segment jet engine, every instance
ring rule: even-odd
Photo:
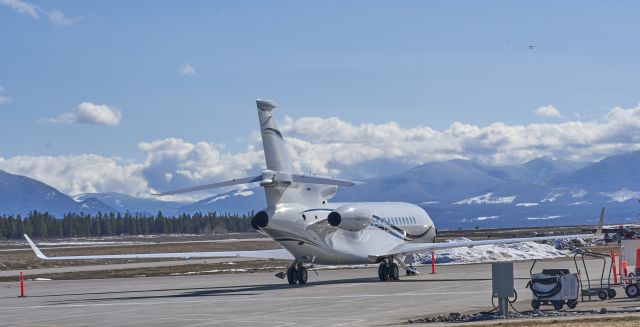
[[[327,220],[330,225],[345,230],[353,232],[363,230],[372,223],[372,215],[369,209],[361,205],[353,205],[347,204],[337,208],[328,215]]]
[[[251,224],[254,229],[258,230],[262,228],[266,227],[269,221],[269,217],[267,213],[265,211],[261,211],[254,215],[254,216],[251,220]]]

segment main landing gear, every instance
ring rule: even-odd
[[[395,263],[393,258],[388,258],[381,262],[378,268],[378,276],[380,281],[384,281],[399,280],[399,266]]]
[[[302,261],[295,260],[287,270],[286,274],[287,276],[288,283],[293,285],[297,283],[302,284],[306,284],[307,282],[308,274],[307,270],[303,265]]]

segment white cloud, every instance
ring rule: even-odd
[[[489,164],[515,164],[547,155],[557,158],[582,161],[594,161],[617,153],[640,150],[640,105],[629,109],[616,107],[599,119],[588,121],[572,121],[550,124],[508,125],[499,122],[483,127],[456,122],[442,131],[423,126],[404,128],[393,122],[378,124],[353,124],[337,118],[306,117],[295,119],[286,116],[280,123],[281,129],[291,150],[294,167],[300,171],[339,176],[349,167],[353,170],[375,159],[384,162],[404,162],[410,166],[435,161],[464,158],[477,160]],[[62,156],[55,157],[25,156],[0,159],[0,169],[40,179],[69,194],[88,192],[116,191],[134,195],[146,194],[246,176],[261,170],[264,166],[259,133],[253,132],[249,146],[244,151],[230,152],[223,145],[204,142],[188,142],[176,137],[140,143],[137,149],[145,155],[144,161],[132,162],[92,155]],[[386,174],[386,166],[380,166],[378,174]],[[514,202],[508,196],[498,200]],[[489,196],[486,200],[496,200]]]
[[[48,119],[47,121],[52,123],[73,124],[95,124],[115,126],[120,124],[121,118],[121,114],[119,110],[106,105],[99,105],[88,102],[84,102],[80,104],[70,112],[62,114],[55,118]]]
[[[5,91],[3,90],[5,90],[3,86],[0,85],[0,105],[7,103],[11,101],[11,97],[1,94]]]
[[[116,191],[134,195],[142,195],[148,192],[148,182],[141,177],[142,164],[124,164],[114,158],[108,158],[91,154],[84,155],[46,156],[17,156],[6,159],[0,158],[0,169],[16,174],[25,175],[31,177],[55,187],[67,194],[76,194],[90,192]]]
[[[18,0],[0,0],[0,4],[8,7],[18,12],[23,14],[27,14],[36,19],[40,18],[38,12],[38,7],[30,3],[24,1]]]
[[[233,154],[225,151],[224,146],[205,142],[191,143],[175,138],[142,143],[138,144],[138,150],[146,154],[146,158],[143,164],[142,174],[149,182],[151,187],[161,190],[167,190],[191,186],[195,184],[217,180],[236,178],[245,176],[253,168],[262,166],[264,161],[261,149],[251,146],[244,152]]]
[[[57,25],[64,26],[69,26],[73,24],[77,19],[73,19],[66,17],[64,13],[56,9],[54,9],[47,13],[47,15],[50,21],[51,22]]]
[[[561,115],[558,109],[551,105],[546,105],[548,106],[541,106],[534,110],[534,113],[539,116],[548,117],[561,117]]]
[[[69,195],[93,192],[120,192],[136,196],[149,196],[150,194],[214,181],[244,176],[254,167],[262,167],[262,151],[251,146],[244,152],[234,154],[224,151],[224,147],[204,142],[190,143],[174,137],[162,140],[139,144],[138,149],[147,155],[143,162],[130,162],[115,158],[110,158],[92,154],[52,156],[18,156],[5,159],[0,157],[0,169],[16,174],[25,175],[46,183]],[[163,197],[162,200],[195,200],[203,197],[196,194],[188,194],[184,196],[170,197]],[[238,191],[237,195],[248,196],[250,191]]]
[[[178,68],[178,72],[183,75],[193,77],[197,75],[196,69],[191,65],[187,63],[182,63]]]
[[[79,18],[70,18],[66,17],[64,13],[60,10],[54,9],[47,11],[31,3],[20,0],[0,0],[0,5],[3,5],[11,9],[23,14],[27,14],[35,19],[39,19],[41,14],[46,15],[51,23],[61,26],[71,26]]]
[[[355,125],[337,118],[326,118],[308,117],[296,119],[285,117],[282,130],[290,146],[295,151],[294,161],[299,168],[323,174],[339,173],[331,168],[338,164],[353,165],[373,159],[387,158],[416,165],[428,162],[455,159],[472,159],[491,164],[508,164],[519,163],[546,155],[570,160],[587,161],[597,160],[612,154],[640,149],[640,105],[629,109],[617,107],[612,109],[602,118],[586,122],[576,121],[548,124],[509,125],[499,122],[484,127],[456,122],[447,129],[439,131],[423,126],[404,128],[393,122],[378,124],[365,124]]]

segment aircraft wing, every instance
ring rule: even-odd
[[[369,255],[373,258],[400,255],[407,255],[425,253],[434,250],[462,247],[471,247],[484,245],[510,244],[533,241],[541,241],[561,239],[594,238],[602,237],[602,230],[604,222],[604,216],[605,208],[602,208],[598,227],[595,233],[591,234],[559,235],[536,237],[485,240],[473,241],[457,241],[441,243],[407,243],[397,246],[388,253],[384,253],[376,255]]]
[[[294,258],[287,250],[283,249],[244,251],[228,251],[206,252],[161,253],[129,254],[105,255],[70,256],[60,256],[50,257],[45,255],[26,234],[23,235],[38,258],[45,260],[87,260],[110,259],[138,259],[161,258],[177,258],[181,259],[200,258],[235,257],[259,258],[264,259],[277,259],[290,260]]]

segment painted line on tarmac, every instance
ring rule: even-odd
[[[141,302],[129,302],[113,303],[96,303],[74,304],[63,304],[41,305],[15,307],[4,307],[0,308],[0,312],[7,309],[34,309],[53,308],[76,307],[90,307],[113,306],[146,305],[171,304],[215,303],[218,302],[246,302],[251,301],[256,302],[260,302],[312,300],[333,300],[342,298],[347,299],[369,298],[388,297],[390,294],[364,294],[360,295],[325,296],[280,297],[282,298],[258,298],[236,299],[212,299],[202,300],[180,301],[163,301]],[[402,293],[402,296],[448,295],[453,294],[450,292],[423,292],[419,293]],[[490,292],[484,291],[456,291],[455,295],[466,294],[484,294]],[[97,301],[104,300],[118,300],[110,298],[96,299]]]

